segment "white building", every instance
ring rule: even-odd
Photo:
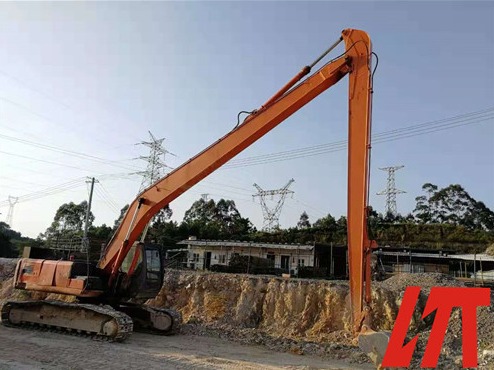
[[[181,245],[187,245],[188,252],[187,267],[194,269],[208,269],[214,265],[228,265],[232,256],[236,254],[244,256],[250,256],[270,259],[274,261],[274,267],[282,269],[296,274],[299,266],[314,266],[314,245],[286,244],[262,243],[234,241],[204,240],[198,240],[192,237],[177,243]]]

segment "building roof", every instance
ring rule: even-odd
[[[454,257],[449,255],[444,254],[432,253],[420,253],[415,252],[412,250],[394,251],[378,250],[372,253],[390,256],[407,256],[418,257],[429,258],[446,259]]]
[[[480,254],[455,254],[435,253],[431,251],[431,253],[416,252],[412,249],[400,250],[394,250],[378,249],[373,253],[391,256],[407,256],[427,258],[446,259],[453,259],[467,261],[477,261],[494,262],[494,256],[491,256],[484,253]]]
[[[450,258],[465,260],[474,261],[474,260],[479,261],[485,261],[494,262],[494,256],[491,256],[484,253],[480,253],[475,255],[473,254],[461,254],[450,256]]]
[[[266,243],[259,243],[243,241],[215,240],[195,240],[189,239],[178,242],[177,244],[195,246],[220,246],[233,247],[256,248],[269,248],[274,249],[297,250],[307,250],[311,251],[315,247],[312,245],[290,244]]]

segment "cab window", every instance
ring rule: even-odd
[[[135,254],[138,250],[136,245],[135,245],[133,246],[132,246],[124,260],[122,264],[121,269],[123,272],[128,273],[133,259]],[[139,253],[138,260],[136,266],[136,270],[142,263],[142,253]]]

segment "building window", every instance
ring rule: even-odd
[[[305,266],[305,259],[298,259],[298,266],[303,266],[301,267]]]
[[[195,262],[199,262],[199,254],[197,253],[193,253],[193,259],[191,259]]]
[[[219,263],[224,264],[226,263],[226,255],[219,255],[218,258]]]

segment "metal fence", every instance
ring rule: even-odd
[[[81,237],[74,237],[70,238],[55,238],[46,240],[44,247],[49,249],[65,251],[86,253],[88,249],[89,243],[89,239],[85,239]]]

